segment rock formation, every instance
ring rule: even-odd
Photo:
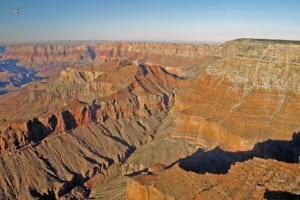
[[[51,78],[54,77],[56,78],[61,70],[69,66],[79,65],[80,66],[93,66],[98,65],[113,59],[117,59],[126,58],[130,60],[141,61],[154,64],[169,66],[186,66],[196,64],[210,56],[216,47],[205,45],[191,45],[193,44],[180,45],[176,44],[140,43],[113,42],[115,43],[97,43],[88,45],[84,44],[35,44],[13,45],[7,45],[3,54],[3,59],[9,59],[18,60],[21,65],[30,66],[37,70],[42,75],[46,75]]]
[[[104,173],[112,164],[123,162],[134,150],[138,146],[144,143],[156,134],[156,129],[174,104],[174,93],[168,89],[167,81],[172,81],[173,77],[165,73],[158,67],[132,65],[124,68],[115,69],[111,72],[90,71],[86,73],[82,71],[77,73],[72,70],[63,71],[60,79],[56,82],[33,85],[23,89],[25,93],[14,92],[2,98],[2,102],[10,102],[9,106],[1,112],[1,137],[0,148],[2,160],[1,169],[5,169],[1,175],[10,182],[1,182],[2,196],[13,199],[23,197],[29,198],[29,193],[38,196],[48,195],[61,196],[72,189],[72,184],[78,185],[98,173]],[[32,178],[24,183],[28,187],[20,188],[21,184],[18,177],[30,176]],[[18,116],[12,108],[25,102],[33,107],[20,107]],[[22,98],[21,103],[14,100],[8,101],[17,97]],[[36,162],[36,164],[28,166],[29,162]],[[120,73],[129,75],[119,77]],[[156,87],[157,82],[162,83]],[[39,106],[36,102],[42,102]],[[63,105],[58,104],[65,101]],[[43,172],[44,168],[49,170]],[[77,152],[73,155],[72,151]],[[19,171],[20,167],[24,170]],[[14,191],[16,186],[18,190]]]
[[[189,172],[182,169],[177,165],[157,175],[142,175],[127,181],[126,200],[145,199],[157,199],[161,200],[182,199],[264,199],[272,193],[279,195],[281,191],[286,191],[286,198],[287,198],[293,194],[299,198],[300,194],[299,185],[300,187],[299,172],[300,166],[296,164],[289,164],[272,160],[267,160],[255,158],[252,160],[235,164],[226,175],[208,174],[199,175],[193,172]]]
[[[295,139],[300,126],[298,109],[300,100],[298,69],[300,65],[300,45],[296,42],[247,39],[242,39],[228,42],[218,46],[183,44],[131,43],[65,44],[46,44],[8,45],[2,55],[2,59],[16,59],[19,64],[31,69],[39,75],[47,75],[48,81],[27,83],[20,89],[0,96],[0,174],[2,178],[0,182],[0,199],[82,198],[88,196],[88,190],[93,189],[97,183],[111,184],[116,176],[149,173],[128,181],[127,198],[139,197],[146,199],[156,198],[164,199],[215,198],[211,195],[222,198],[257,197],[277,195],[276,191],[288,192],[292,195],[300,195],[297,189],[298,179],[288,176],[289,183],[285,186],[279,184],[281,174],[299,171],[296,164],[299,144]],[[271,183],[260,186],[262,174],[272,173]],[[226,184],[232,178],[236,183],[236,187]],[[195,181],[192,186],[185,177],[190,177]],[[235,190],[242,185],[246,186],[240,192]],[[278,176],[271,170],[277,166]],[[124,189],[116,197],[125,196]],[[262,166],[262,171],[258,171],[254,166]],[[285,142],[294,136],[293,143]],[[120,191],[125,181],[121,178]],[[208,167],[210,163],[221,167]],[[0,78],[10,76],[1,73]],[[172,187],[166,186],[172,180]],[[241,169],[246,172],[240,174]],[[139,191],[135,196],[134,191]],[[251,174],[256,170],[257,174]],[[223,173],[219,175],[211,173]]]

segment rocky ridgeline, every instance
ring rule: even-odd
[[[89,105],[76,100],[72,101],[65,110],[59,113],[54,113],[48,117],[36,117],[25,122],[17,123],[18,122],[12,123],[6,128],[0,131],[1,136],[0,139],[0,152],[10,151],[24,146],[32,142],[38,142],[53,132],[59,132],[70,131],[75,128],[93,123],[103,124],[108,120],[119,120],[120,118],[137,119],[142,127],[146,129],[143,125],[143,120],[145,120],[153,115],[154,116],[160,112],[167,112],[171,108],[174,95],[165,93],[162,96],[158,95],[153,95],[145,97],[140,97],[132,96],[120,101],[114,100],[106,102],[102,102]],[[164,98],[168,98],[167,102]]]

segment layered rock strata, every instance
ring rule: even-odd
[[[111,43],[87,45],[38,45],[8,46],[2,56],[6,59],[16,59],[35,68],[46,67],[45,73],[53,68],[60,75],[58,79],[41,83],[32,83],[19,90],[0,97],[0,134],[1,168],[0,197],[10,199],[52,198],[67,197],[73,198],[84,188],[88,188],[85,182],[92,177],[98,177],[101,183],[106,177],[112,177],[122,174],[132,174],[145,170],[158,162],[168,166],[189,156],[198,156],[197,151],[200,147],[203,152],[211,152],[208,160],[199,158],[197,164],[189,168],[195,171],[208,162],[216,160],[226,152],[249,151],[268,139],[279,140],[289,140],[294,133],[299,131],[299,102],[298,75],[300,46],[297,42],[244,39],[231,41],[219,46],[140,43]],[[250,155],[245,153],[243,158],[234,158],[234,162],[247,160],[258,155],[264,158],[277,158],[268,155],[268,147],[262,146]],[[271,172],[271,165],[290,167],[283,162],[255,160],[244,163],[246,168],[252,166],[251,162],[261,165],[266,161]],[[153,187],[154,194],[162,198],[178,197],[167,190],[161,196],[159,187]],[[280,186],[280,190],[298,194],[294,189],[287,189]],[[276,188],[264,186],[264,191],[272,191]],[[148,178],[150,182],[164,172],[159,172],[158,175]],[[218,182],[222,190],[227,188]],[[299,151],[292,149],[293,156]],[[184,178],[185,174],[184,169],[181,173]],[[291,167],[292,171],[298,167]],[[204,176],[195,174],[195,177]]]
[[[175,94],[168,87],[168,83],[175,79],[161,70],[161,68],[153,66],[139,66],[133,65],[126,68],[115,69],[117,77],[113,77],[113,73],[109,74],[109,78],[104,72],[99,73],[100,77],[92,77],[88,78],[88,74],[77,76],[72,70],[62,74],[60,81],[66,82],[62,84],[55,82],[46,85],[28,87],[26,93],[22,100],[33,107],[22,107],[18,112],[18,116],[13,112],[2,112],[1,131],[0,147],[1,155],[1,174],[2,178],[1,187],[1,198],[17,199],[21,198],[28,199],[32,197],[43,198],[60,197],[71,191],[77,185],[82,186],[90,178],[97,174],[102,174],[103,178],[111,175],[110,167],[116,168],[139,146],[151,140],[155,135],[160,124],[174,104]],[[71,93],[72,89],[76,87],[75,81],[79,87],[89,88],[93,84],[102,84],[115,78],[120,82],[112,82],[106,93],[100,92],[96,89],[91,88],[81,93]],[[121,73],[126,74],[126,70],[131,75],[119,78],[117,74]],[[5,98],[13,98],[21,94],[17,92],[9,95]],[[55,91],[58,95],[54,98],[52,93],[47,93],[48,89]],[[12,101],[10,106],[15,106],[21,102]],[[31,177],[25,180],[20,177]],[[65,102],[62,106],[58,102]],[[41,100],[42,104],[36,105]]]

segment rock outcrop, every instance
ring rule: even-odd
[[[299,173],[300,166],[296,164],[289,164],[272,160],[267,160],[255,158],[252,160],[235,164],[226,175],[206,174],[200,175],[193,172],[189,172],[182,169],[177,165],[157,175],[142,175],[128,180],[127,183],[126,199],[131,200],[140,199],[138,200],[157,199],[165,200],[174,199],[263,199],[270,195],[273,191],[274,198],[276,198],[276,191],[278,196],[280,195],[280,191],[286,191],[286,199],[289,195],[299,197],[300,193],[299,186],[300,186]]]

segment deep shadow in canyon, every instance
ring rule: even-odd
[[[192,155],[178,161],[180,167],[188,171],[192,171],[203,174],[204,173],[222,174],[226,174],[232,165],[237,162],[241,162],[257,157],[267,159],[273,159],[279,161],[290,163],[299,163],[300,151],[300,132],[293,134],[292,140],[288,141],[278,140],[269,140],[256,144],[251,151],[229,152],[225,151],[218,147],[210,151],[205,152],[203,149],[199,149],[194,153]]]
[[[264,194],[264,199],[269,200],[298,200],[300,199],[300,195],[295,194],[283,191],[272,191],[266,190]]]
[[[34,118],[34,119],[28,121],[27,124],[28,136],[28,141],[38,142],[42,140],[44,138],[51,133],[51,130],[42,123],[40,122],[38,118]]]
[[[73,115],[70,111],[66,110],[61,113],[62,117],[65,127],[65,131],[69,131],[76,128],[78,125]]]
[[[0,95],[8,92],[5,87],[11,85],[14,87],[19,88],[24,85],[31,82],[36,81],[41,81],[47,79],[47,77],[42,77],[38,76],[38,72],[33,69],[17,65],[18,61],[16,60],[8,59],[10,60],[0,60],[0,72],[8,74],[6,78],[7,79],[4,79],[0,80]]]

